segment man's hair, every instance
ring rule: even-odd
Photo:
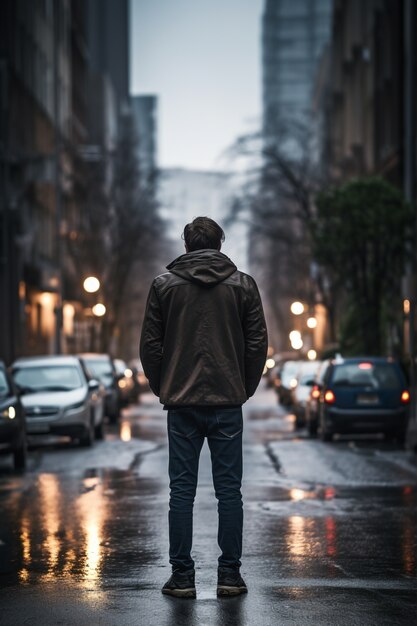
[[[202,249],[213,249],[220,250],[221,244],[225,239],[224,231],[222,229],[215,221],[207,217],[196,217],[193,221],[185,226],[182,237],[184,240],[189,252]]]

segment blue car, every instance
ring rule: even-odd
[[[404,374],[399,364],[391,358],[371,357],[363,358],[339,358],[331,362],[327,369],[323,383],[320,388],[318,425],[320,438],[324,441],[330,441],[335,433],[373,433],[382,432],[390,439],[395,439],[401,444],[405,443],[410,395]]]
[[[12,453],[15,469],[20,470],[25,469],[27,460],[27,448],[26,425],[24,410],[16,388],[13,381],[6,370],[4,363],[0,362],[0,452]]]

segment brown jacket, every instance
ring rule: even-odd
[[[164,405],[230,405],[243,404],[255,391],[259,383],[265,363],[267,351],[267,331],[260,297],[254,278],[239,271],[229,258],[219,251],[208,249],[203,249],[181,255],[167,266],[168,272],[155,278],[150,288],[142,330],[140,345],[140,355],[143,367],[151,388]]]

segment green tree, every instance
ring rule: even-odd
[[[394,337],[394,343],[401,344],[401,283],[406,257],[406,237],[412,217],[411,207],[405,202],[401,192],[383,179],[375,177],[351,180],[341,187],[319,193],[316,199],[317,212],[312,227],[313,253],[319,264],[335,278],[339,286],[346,294],[345,312],[341,327],[340,340],[342,352],[349,353],[383,354],[396,346],[389,345],[388,337]]]

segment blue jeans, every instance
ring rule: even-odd
[[[194,568],[194,562],[191,555],[193,524],[193,505],[196,492],[200,452],[205,438],[207,438],[211,455],[213,482],[218,505],[218,542],[221,552],[218,562],[220,567],[239,568],[241,564],[243,516],[241,489],[242,471],[242,407],[187,407],[168,410],[169,469],[170,487],[169,521],[170,561],[173,571],[186,571]]]

